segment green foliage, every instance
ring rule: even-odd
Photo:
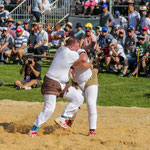
[[[126,77],[122,78],[117,76],[113,74],[100,74],[98,75],[99,79],[99,90],[97,103],[98,105],[109,106],[124,106],[129,107],[133,106],[142,107],[150,107],[150,84],[149,80],[150,79],[138,77],[140,78],[130,78]],[[19,75],[19,71],[21,67],[22,66],[14,65],[0,65],[0,78],[4,81],[4,85],[0,87],[0,100],[7,99],[9,99],[19,101],[24,101],[35,102],[33,101],[43,102],[43,97],[40,91],[40,88],[36,89],[28,90],[16,90],[13,85],[15,80],[22,80],[23,76]],[[42,64],[42,78],[43,78],[47,71],[49,67],[50,63],[46,61]],[[64,99],[59,99],[56,101],[64,101]]]

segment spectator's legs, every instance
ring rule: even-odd
[[[146,58],[144,59],[142,59],[142,65],[144,73],[146,74]]]
[[[28,82],[22,86],[20,87],[24,88],[26,87],[30,87],[34,86],[34,88],[37,84],[37,81],[36,80],[32,80]]]
[[[18,87],[22,87],[24,85],[18,80],[17,79],[14,83],[15,86]]]
[[[109,69],[110,67],[111,57],[109,56],[107,57],[105,57],[106,68]]]

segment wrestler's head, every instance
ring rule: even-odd
[[[66,45],[65,46],[69,48],[69,49],[73,51],[77,51],[79,48],[79,43],[78,39],[74,38],[75,37],[71,37],[66,41]]]

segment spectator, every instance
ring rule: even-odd
[[[125,27],[127,23],[127,21],[124,17],[120,16],[120,12],[119,11],[115,11],[115,17],[113,19],[112,26],[114,27],[116,25],[120,25],[120,29],[125,29]]]
[[[142,35],[145,37],[145,41],[148,42],[150,41],[148,33],[148,28],[146,26],[141,28],[143,29],[140,31],[142,31]]]
[[[93,30],[93,25],[90,23],[85,24],[85,27],[88,28],[88,27],[92,29],[90,30],[94,33],[92,34],[96,34],[95,30]]]
[[[48,34],[48,43],[50,43],[52,39],[49,37],[51,37],[52,29],[52,25],[50,24],[46,24],[46,30]]]
[[[96,26],[96,37],[98,42],[99,37],[102,33],[102,27],[100,26]]]
[[[28,42],[28,46],[27,46],[29,54],[30,53],[35,53],[34,48],[37,42],[37,37],[35,33],[34,27],[31,27],[30,34]]]
[[[43,11],[42,6],[42,0],[34,0],[34,2],[32,12],[36,19],[36,22],[40,22],[40,19],[42,11]]]
[[[97,51],[98,57],[96,60],[97,64],[97,67],[100,72],[102,68],[100,67],[103,67],[103,60],[105,62],[106,66],[106,72],[110,72],[110,68],[111,56],[109,55],[111,47],[112,39],[108,38],[107,40],[106,38],[106,47],[102,48],[101,50]]]
[[[86,0],[75,0],[75,7],[74,5],[75,9],[75,15],[79,15],[81,13],[82,15],[84,8],[84,2],[85,4]]]
[[[100,26],[104,27],[103,26],[109,27],[110,26],[111,26],[113,20],[113,16],[111,14],[108,10],[108,5],[107,4],[103,4],[102,7],[103,12],[101,13],[100,18]]]
[[[6,51],[4,55],[7,57],[9,57],[9,58],[13,56],[15,57],[15,61],[18,60],[19,60],[19,64],[23,65],[21,64],[23,64],[23,60],[22,59],[23,55],[27,52],[27,40],[23,35],[23,29],[21,28],[17,28],[16,31],[17,36],[15,38],[14,43],[14,47],[13,45],[12,50],[10,50]]]
[[[142,35],[138,35],[138,41],[136,45],[136,57],[140,56],[139,57],[139,61],[137,65],[138,65],[138,70],[136,66],[135,70],[131,73],[130,72],[129,77],[132,77],[136,75],[137,71],[139,71],[142,65],[142,67],[144,72],[146,75],[146,63],[147,63],[150,50],[150,48],[149,43],[145,41],[145,37]]]
[[[136,10],[135,12],[134,5],[132,4],[129,5],[129,10],[130,12],[128,16],[128,24],[133,24],[135,28],[135,31],[139,25],[140,21],[140,15]]]
[[[10,14],[9,11],[5,10],[5,9],[4,5],[0,4],[0,26],[5,26],[6,19],[8,19]]]
[[[0,48],[1,58],[1,63],[0,64],[4,64],[5,61],[4,56],[3,56],[6,51],[12,49],[12,47],[14,43],[14,39],[8,32],[8,31],[7,27],[3,27],[3,32],[0,39],[0,46],[1,44]]]
[[[122,46],[118,44],[117,45],[117,40],[115,39],[113,39],[111,45],[111,49],[109,54],[110,54],[112,59],[115,63],[115,66],[114,64],[116,71],[117,69],[120,74],[118,75],[121,77],[127,76],[126,75],[128,67],[128,64],[126,56],[124,52],[124,50]],[[122,66],[122,64],[124,68],[123,73],[121,73]]]
[[[16,25],[15,29],[17,29],[19,26],[20,28],[22,24],[23,23],[19,20],[16,21]]]
[[[16,36],[15,30],[11,30],[8,25],[7,30],[8,28],[8,33],[12,35],[14,39]]]
[[[53,40],[50,42],[50,46],[53,47],[59,47],[62,41],[63,41],[64,35],[64,30],[62,30],[59,24],[55,24],[54,29],[54,30],[51,35],[50,38]]]
[[[81,28],[83,28],[81,24],[82,23],[77,23],[76,26],[77,31],[75,32],[74,37],[78,39],[80,41],[82,37],[85,33],[85,31]]]
[[[90,1],[86,1],[84,5],[84,14],[86,15],[87,14],[92,15],[95,7],[97,4],[95,1],[96,0],[88,0]]]
[[[139,28],[140,31],[142,29],[145,18],[146,18],[147,8],[146,6],[143,6],[139,8],[141,12],[141,18]]]
[[[119,37],[117,41],[118,43],[119,44],[124,47],[126,37],[125,30],[124,29],[120,29],[119,33]]]
[[[144,26],[148,27],[148,33],[150,36],[150,11],[148,11],[145,19],[143,23],[143,27]]]
[[[37,35],[38,33],[38,23],[34,22],[32,23],[32,27],[34,27],[34,34]]]
[[[41,25],[39,22],[38,27],[38,31],[39,31],[37,35],[37,43],[34,47],[34,48],[36,52],[36,54],[40,55],[44,54],[42,55],[46,56],[46,52],[48,49],[48,33],[44,30],[43,29],[42,23]]]
[[[29,25],[27,21],[24,21],[24,27],[23,25],[24,30],[29,32]]]
[[[69,36],[74,37],[74,33],[72,29],[73,26],[71,22],[67,22],[67,23],[64,30],[65,30],[64,37],[64,38],[71,37]]]
[[[8,22],[9,29],[11,30],[15,30],[16,28],[14,24],[14,22],[13,18],[8,18],[7,22]]]
[[[30,87],[32,87],[36,88],[41,86],[41,68],[40,63],[39,65],[36,61],[35,63],[33,56],[28,56],[27,61],[26,59],[25,63],[20,70],[20,75],[24,74],[24,80],[16,80],[14,84],[15,85],[17,90],[23,89],[28,90],[32,88]]]
[[[106,47],[106,39],[111,38],[109,39],[113,39],[113,36],[112,35],[108,33],[108,28],[105,26],[103,26],[102,29],[102,33],[99,37],[98,42],[99,48],[102,49],[105,47]]]
[[[114,31],[112,35],[113,35],[113,36],[117,41],[119,39],[120,27],[120,25],[115,25],[114,27]]]
[[[82,48],[86,50],[89,57],[92,58],[90,57],[95,57],[96,51],[96,47],[97,41],[96,37],[92,32],[90,27],[87,27],[86,30],[85,36],[84,34],[80,42],[80,48]]]

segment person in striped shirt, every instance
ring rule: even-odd
[[[23,37],[23,29],[20,27],[16,29],[16,32],[17,36],[15,38],[14,42],[14,46],[11,48],[13,49],[5,52],[5,56],[11,58],[9,57],[14,57],[17,62],[22,65],[23,64],[23,60],[22,59],[23,55],[27,52],[27,39],[24,35]]]

